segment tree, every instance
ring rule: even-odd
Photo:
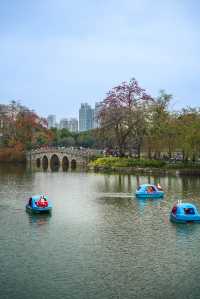
[[[89,147],[89,148],[93,147],[93,146],[95,142],[95,140],[91,133],[89,131],[87,132],[82,132],[79,134],[78,135],[76,141],[77,146]]]
[[[47,143],[49,143],[52,138],[52,134],[51,133],[46,127],[46,125],[44,119],[39,117],[35,112],[31,111],[28,109],[22,109],[22,110],[17,113],[16,113],[15,117],[10,120],[10,121],[12,125],[12,130],[10,131],[9,138],[9,144],[8,144],[10,147],[19,148],[22,150],[29,150],[33,147],[39,145]]]
[[[186,109],[182,109],[182,110],[179,115],[178,119],[179,129],[179,148],[182,150],[183,158],[186,162],[190,157],[194,162],[198,156],[199,158],[200,148],[200,113],[199,109],[189,107]]]
[[[75,141],[73,137],[69,136],[67,137],[65,137],[60,140],[59,145],[67,147],[74,146],[75,145]]]
[[[160,158],[161,151],[165,151],[168,145],[166,144],[166,140],[169,140],[171,143],[172,131],[172,127],[170,131],[169,126],[171,122],[171,117],[168,108],[172,96],[171,94],[167,94],[164,90],[161,90],[159,95],[152,104],[149,108],[147,127],[145,141],[149,159],[150,158],[152,158],[152,152],[154,153],[154,157],[156,158]]]
[[[144,117],[146,109],[149,103],[153,101],[150,95],[147,94],[144,89],[139,86],[137,81],[133,78],[128,83],[124,82],[110,90],[107,95],[102,104],[98,117],[100,125],[101,133],[105,139],[109,139],[110,143],[119,150],[120,155],[123,156],[128,148],[130,148],[130,140],[133,140],[133,142],[137,147],[138,151],[138,155],[140,155],[140,151],[141,145],[143,141],[144,131]]]

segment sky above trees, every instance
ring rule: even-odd
[[[188,105],[199,106],[200,87],[199,83],[200,63],[199,57],[200,49],[199,33],[200,29],[200,21],[199,17],[200,1],[174,0],[163,1],[157,0],[100,0],[76,0],[72,1],[64,0],[1,0],[0,5],[0,103],[7,103],[12,100],[20,100],[22,104],[27,106],[43,116],[50,114],[56,114],[58,118],[65,117],[78,116],[78,110],[81,102],[87,102],[92,105],[97,101],[102,100],[110,89],[123,81],[128,81],[134,76],[142,87],[153,96],[157,96],[160,89],[164,89],[175,97],[172,101],[173,109],[178,109]]]

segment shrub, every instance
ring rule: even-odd
[[[96,168],[101,167],[107,168],[116,167],[150,167],[159,168],[164,167],[166,163],[164,161],[154,160],[148,160],[142,159],[140,160],[128,158],[110,157],[105,157],[103,158],[99,158],[90,163],[92,166]]]

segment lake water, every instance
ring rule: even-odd
[[[155,177],[127,175],[113,175],[73,172],[32,172],[18,168],[4,168],[0,167],[0,299],[11,299],[75,299],[146,298],[150,299],[159,298],[200,298],[200,224],[172,224],[169,220],[169,213],[173,203],[179,199],[188,200],[196,203],[200,209],[200,177]],[[26,199],[32,195],[45,192],[48,194],[53,203],[52,215],[30,215],[25,210]],[[160,182],[166,192],[165,199],[155,200],[137,200],[133,194],[138,183]]]

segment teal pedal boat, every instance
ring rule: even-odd
[[[149,198],[155,199],[158,198],[162,198],[164,195],[164,191],[162,190],[160,185],[147,184],[143,184],[139,186],[136,191],[135,194],[137,198],[144,198],[142,199]]]
[[[52,203],[51,203],[46,195],[37,195],[30,197],[27,204],[26,205],[26,209],[28,212],[39,213],[50,213],[52,209]]]
[[[199,222],[200,224],[200,215],[195,205],[190,203],[183,203],[180,201],[178,201],[178,203],[174,205],[171,211],[170,216],[170,220],[174,222],[186,223],[189,222]]]

